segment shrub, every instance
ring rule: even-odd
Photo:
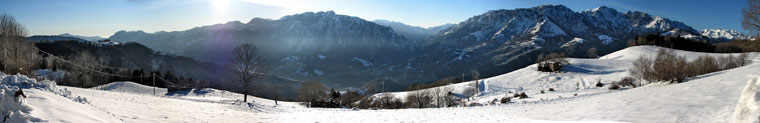
[[[743,66],[747,65],[751,63],[751,60],[749,60],[749,57],[747,53],[743,53],[738,56],[737,57],[738,62],[739,66]]]
[[[748,59],[746,54],[742,54],[737,57],[731,55],[716,58],[709,56],[701,56],[691,62],[687,62],[685,57],[675,55],[675,53],[667,49],[662,49],[657,55],[656,59],[649,59],[644,56],[640,56],[633,64],[634,67],[630,70],[632,76],[651,82],[656,82],[660,81],[667,82],[683,82],[686,78],[700,75],[722,70],[739,67],[747,64],[750,62]],[[626,86],[630,83],[624,83],[619,86]]]
[[[503,97],[502,99],[501,97],[500,103],[505,104],[510,102],[511,100],[511,98],[509,97]]]
[[[556,91],[552,88],[549,88],[548,91]]]
[[[516,93],[512,96],[515,98],[521,97],[520,96],[520,94]]]
[[[603,87],[604,86],[603,82],[602,84],[600,80],[596,82],[598,83],[595,84],[596,87]]]
[[[688,70],[688,71],[690,75],[688,76],[695,76],[713,72],[718,71],[721,69],[719,64],[716,58],[706,55],[702,56],[701,56],[689,63]]]
[[[630,86],[635,88],[637,86],[634,83],[634,79],[631,77],[625,77],[623,78],[616,83],[619,86]]]
[[[400,109],[404,107],[404,106],[403,102],[400,99],[394,98],[393,99],[390,103],[389,102],[386,106],[387,109]]]
[[[688,63],[684,57],[680,57],[675,54],[672,50],[666,49],[661,49],[654,60],[651,60],[644,56],[640,56],[633,64],[634,67],[630,70],[631,74],[632,75],[651,82],[663,81],[668,82],[681,82],[690,75],[686,72]]]
[[[528,98],[527,94],[523,92],[521,92],[519,96],[521,99],[526,98]]]
[[[616,84],[612,84],[607,88],[610,90],[616,90],[621,89],[619,88],[621,87]]]
[[[540,93],[544,94],[545,93],[544,90],[541,90]]]
[[[471,103],[467,106],[471,107],[478,106],[483,106],[483,104],[472,102],[474,103]]]
[[[360,102],[359,100],[358,108],[363,109],[367,109],[371,107],[370,100],[369,96],[364,96],[366,97],[361,98]]]

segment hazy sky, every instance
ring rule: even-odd
[[[339,14],[354,16],[369,20],[382,19],[400,22],[416,26],[427,27],[451,23],[458,23],[471,17],[492,10],[503,9],[528,8],[545,4],[562,4],[577,12],[602,6],[608,6],[622,12],[629,11],[641,11],[686,23],[698,30],[716,28],[730,29],[745,32],[741,27],[741,9],[747,5],[747,0],[613,0],[609,1],[603,0],[431,0],[314,0],[306,1],[284,0],[0,0],[0,13],[6,13],[13,16],[28,29],[31,35],[55,35],[65,33],[70,33],[79,35],[107,37],[120,30],[143,30],[147,32],[187,30],[194,27],[234,21],[240,21],[245,23],[255,17],[277,19],[283,16],[310,11],[327,11],[332,10]]]

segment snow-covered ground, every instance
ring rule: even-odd
[[[117,82],[92,88],[82,88],[57,86],[51,81],[37,81],[21,75],[10,75],[0,74],[0,97],[0,113],[6,114],[13,112],[9,121],[16,122],[24,121],[31,122],[74,122],[78,123],[95,122],[289,122],[461,122],[661,122],[731,122],[744,88],[755,75],[760,75],[760,56],[756,54],[750,55],[755,64],[699,76],[681,84],[651,84],[643,87],[612,91],[594,86],[597,80],[608,83],[626,76],[633,60],[643,54],[652,55],[657,53],[658,47],[646,46],[639,46],[629,48],[604,56],[599,59],[569,59],[570,65],[562,73],[544,73],[535,71],[534,65],[505,74],[481,80],[483,90],[469,103],[483,103],[509,95],[509,92],[525,92],[532,98],[512,100],[512,103],[470,107],[432,108],[426,109],[399,109],[367,110],[306,108],[295,102],[280,102],[275,106],[274,101],[250,96],[248,102],[241,102],[242,95],[213,89],[205,89],[168,93],[162,88],[156,88],[157,95],[153,95],[153,88],[130,82]],[[446,86],[458,93],[473,86],[473,82],[466,82]],[[728,54],[712,54],[678,51],[677,54],[686,56],[690,59],[704,55],[720,56]],[[20,99],[12,96],[21,87],[29,98]],[[743,107],[752,107],[754,98],[744,99]],[[399,98],[409,92],[392,92]],[[555,88],[554,92],[547,91],[548,88]],[[545,90],[546,94],[541,94],[540,90]]]

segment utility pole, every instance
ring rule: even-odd
[[[153,81],[153,95],[157,94],[156,93],[156,89],[155,78],[155,73],[152,73]]]

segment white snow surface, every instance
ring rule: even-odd
[[[271,100],[249,96],[248,102],[241,101],[242,95],[214,89],[198,89],[168,93],[162,88],[156,88],[157,95],[153,95],[153,88],[132,82],[117,82],[93,88],[82,88],[57,86],[51,81],[37,81],[21,75],[10,75],[0,74],[0,96],[3,96],[0,107],[0,113],[13,112],[11,122],[72,122],[79,123],[102,122],[268,122],[403,122],[591,122],[639,122],[643,123],[660,122],[731,122],[738,107],[755,100],[744,101],[747,93],[742,94],[742,89],[747,87],[752,75],[760,75],[760,60],[757,53],[750,55],[754,63],[746,66],[712,73],[695,77],[686,82],[678,84],[652,84],[636,88],[627,88],[613,91],[593,86],[598,78],[605,84],[626,76],[633,60],[642,54],[655,54],[664,48],[649,46],[638,46],[624,49],[596,59],[569,59],[570,64],[561,73],[545,73],[535,71],[535,65],[494,77],[482,79],[480,93],[472,97],[468,103],[482,103],[486,106],[415,109],[400,109],[360,110],[344,109],[306,108],[295,102],[279,101],[277,105]],[[514,99],[508,104],[487,104],[491,100],[513,94],[508,92],[526,92],[530,98],[522,99]],[[466,88],[471,88],[475,84],[471,81],[462,83],[448,85],[440,88],[455,88],[454,93],[459,94]],[[716,56],[731,55],[726,54],[699,53],[675,50],[677,54],[685,56],[689,59],[704,55]],[[29,98],[16,99],[10,95],[21,87]],[[379,94],[393,94],[400,97],[409,92],[392,92]],[[558,91],[548,91],[542,95],[539,91],[553,88]]]
[[[740,123],[757,123],[760,117],[760,76],[755,76],[754,78],[748,81],[746,86],[743,90],[733,116],[733,122]]]
[[[631,63],[642,54],[652,58],[660,50],[666,49],[653,46],[637,46],[624,49],[596,59],[569,59],[570,65],[564,68],[562,73],[551,73],[537,72],[535,64],[506,74],[484,79],[485,91],[472,97],[468,103],[479,103],[487,105],[483,107],[468,107],[474,110],[482,110],[483,114],[504,113],[523,118],[566,121],[587,120],[633,122],[709,122],[730,122],[735,107],[745,83],[749,79],[749,75],[760,74],[760,57],[756,52],[750,55],[755,64],[694,77],[687,82],[678,84],[669,84],[655,83],[637,88],[626,88],[622,90],[610,91],[605,88],[598,88],[593,85],[599,80],[606,85],[629,75],[628,70],[632,67]],[[511,104],[487,104],[492,100],[511,95],[515,92],[525,92],[531,98],[523,99],[513,99]],[[686,56],[688,60],[692,60],[699,56],[707,55],[712,56],[739,55],[737,54],[725,54],[703,53],[675,50],[677,55]],[[454,88],[454,93],[461,95],[466,88],[475,88],[471,81],[462,83],[453,84],[439,88]],[[410,92],[389,92],[395,96],[402,99]],[[552,88],[558,91],[550,92],[547,88]],[[541,90],[545,90],[546,94],[540,94]]]

